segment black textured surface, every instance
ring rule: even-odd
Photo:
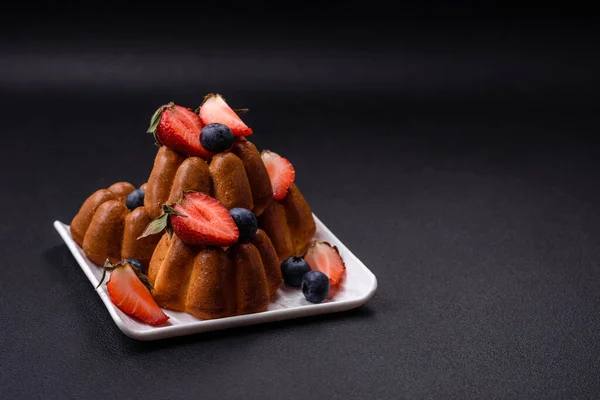
[[[267,41],[268,32],[243,42],[228,42],[225,50],[207,38],[201,54],[192,40],[158,55],[153,41],[139,39],[142,33],[103,42],[69,37],[38,43],[35,32],[17,42],[4,41],[0,69],[2,140],[0,155],[2,265],[0,269],[0,398],[258,399],[475,398],[596,398],[599,393],[600,224],[599,149],[593,137],[598,133],[598,63],[589,50],[597,47],[596,36],[574,33],[576,25],[538,32],[509,29],[480,35],[421,32],[422,36],[398,32],[394,39],[372,35],[352,46],[342,40]],[[55,218],[68,223],[82,202],[92,191],[123,179],[140,185],[150,173],[155,148],[145,130],[155,107],[170,100],[195,107],[207,91],[221,91],[235,107],[249,107],[245,120],[255,129],[254,143],[287,156],[297,168],[297,183],[317,214],[376,275],[380,285],[373,299],[362,308],[342,313],[147,343],[130,340],[118,331],[100,300],[51,225]]]

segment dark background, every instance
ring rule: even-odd
[[[249,2],[238,4],[129,3],[104,2],[92,8],[52,2],[10,4],[0,14],[1,209],[0,328],[0,397],[4,399],[53,398],[353,399],[378,398],[598,398],[599,391],[600,225],[598,175],[599,40],[595,15],[573,3],[561,6],[490,2],[483,5],[429,1],[393,9],[393,2],[371,1],[355,5],[338,1],[325,4]],[[342,313],[147,343],[130,340],[117,329],[100,300],[51,225],[55,219],[68,223],[89,193],[123,179],[141,185],[149,174],[155,149],[145,131],[155,108],[171,100],[195,108],[206,93],[214,91],[224,94],[232,106],[250,108],[244,118],[254,130],[253,142],[288,157],[297,168],[297,182],[315,212],[378,277],[379,289],[366,306]]]

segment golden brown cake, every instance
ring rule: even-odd
[[[279,258],[282,261],[291,256],[303,256],[305,253],[316,231],[316,227],[311,209],[298,188],[294,183],[290,188],[285,198],[279,201],[274,201],[270,204],[259,218],[259,227],[263,229],[271,240]]]
[[[92,262],[102,264],[108,259],[115,264],[126,258],[137,259],[146,267],[153,299],[163,308],[185,312],[201,319],[213,319],[265,311],[282,283],[281,261],[291,256],[304,255],[316,229],[311,210],[298,188],[294,184],[295,172],[291,163],[272,152],[266,152],[264,159],[255,146],[243,136],[253,133],[226,104],[220,95],[208,95],[198,112],[170,103],[159,108],[152,118],[149,130],[159,146],[148,182],[141,187],[145,193],[136,190],[129,182],[120,182],[92,194],[85,202],[71,223],[71,235]],[[228,237],[217,237],[228,225],[231,229]],[[190,203],[194,199],[200,203]]]
[[[153,297],[161,307],[173,310],[186,312],[201,319],[211,319],[259,312],[267,310],[270,298],[280,286],[282,281],[279,262],[275,255],[275,250],[268,237],[263,231],[259,230],[252,241],[237,243],[226,250],[220,247],[192,246],[185,243],[174,234],[170,239],[168,234],[163,235],[150,262],[148,277],[153,287]]]
[[[228,209],[240,207],[252,210],[258,217],[273,202],[271,183],[265,167],[258,151],[252,143],[244,139],[238,139],[230,151],[216,154],[209,163],[198,157],[186,157],[163,145],[158,151],[148,182],[144,205],[151,218],[156,218],[162,214],[162,204],[171,204],[177,202],[185,192],[195,191],[210,195],[218,200]]]
[[[119,182],[106,189],[100,189],[89,197],[84,203],[72,221],[70,227],[72,237],[82,248],[88,259],[97,264],[103,264],[107,258],[114,263],[126,258],[133,258],[141,261],[144,265],[148,265],[159,238],[149,237],[137,240],[151,220],[144,206],[130,211],[125,204],[126,197],[136,188],[128,182]]]

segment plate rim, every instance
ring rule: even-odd
[[[346,311],[361,306],[372,298],[378,286],[377,278],[369,268],[349,250],[313,212],[315,223],[336,240],[343,253],[352,256],[360,267],[372,277],[372,284],[367,293],[359,297],[351,299],[292,308],[273,310],[256,313],[209,320],[201,320],[181,325],[174,325],[162,327],[155,327],[150,330],[137,330],[126,324],[120,315],[121,311],[117,309],[101,286],[97,288],[99,280],[93,273],[87,262],[83,257],[77,244],[71,237],[69,226],[56,219],[52,224],[65,243],[99,296],[118,328],[127,336],[133,339],[144,341],[156,340],[192,334],[258,324],[305,317],[315,315]]]

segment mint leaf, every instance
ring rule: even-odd
[[[138,240],[161,232],[167,227],[169,217],[169,213],[165,213],[148,224],[148,225],[142,234],[137,238]]]

